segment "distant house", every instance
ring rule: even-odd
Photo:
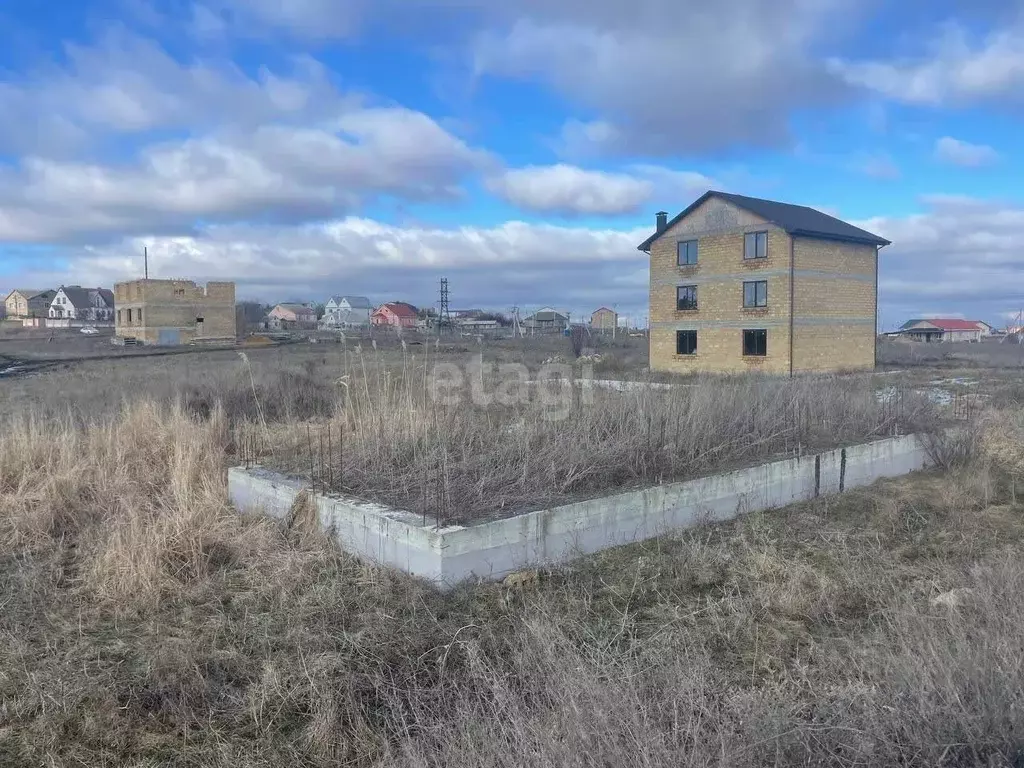
[[[368,298],[361,296],[332,296],[325,306],[325,313],[320,322],[321,326],[327,328],[356,328],[369,326],[373,307]]]
[[[268,327],[274,330],[311,330],[316,329],[317,325],[316,311],[312,308],[301,304],[291,303],[282,303],[275,306],[268,315]]]
[[[492,331],[500,328],[500,323],[495,319],[459,319],[455,322],[459,329],[467,331]]]
[[[236,340],[238,329],[238,318],[234,282],[210,282],[203,286],[186,279],[153,279],[145,278],[114,284],[115,320],[114,343],[165,346],[176,346],[188,344],[226,344]]]
[[[7,318],[15,319],[44,318],[48,316],[48,310],[53,299],[56,294],[56,290],[20,289],[15,289],[8,294],[4,302]]]
[[[565,329],[569,326],[569,320],[567,316],[549,307],[539,310],[522,321],[522,326],[527,329],[537,331],[552,331],[559,332]]]
[[[371,314],[371,323],[375,326],[392,326],[400,328],[416,328],[418,316],[416,308],[406,302],[390,302],[381,305]]]
[[[927,318],[910,320],[900,327],[901,335],[912,340],[928,342],[979,342],[984,332],[978,321],[967,320],[952,318]]]
[[[113,325],[115,300],[113,290],[98,288],[82,288],[81,286],[73,285],[59,288],[49,306],[48,315],[51,321],[49,325],[60,325],[63,319],[69,326],[74,321],[93,324],[108,324]]]
[[[982,332],[982,336],[989,336],[993,335],[995,329],[991,325],[984,321],[974,321]]]
[[[593,312],[591,316],[591,328],[597,330],[612,330],[616,328],[618,323],[618,316],[615,311],[606,307],[601,307]]]

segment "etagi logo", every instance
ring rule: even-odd
[[[470,405],[480,408],[534,404],[539,405],[540,417],[549,421],[566,420],[575,407],[591,405],[594,401],[593,366],[588,364],[577,368],[563,363],[547,363],[532,370],[524,364],[514,363],[505,364],[485,363],[477,356],[465,364],[446,362],[434,364],[429,380],[429,396],[435,404],[448,408]]]

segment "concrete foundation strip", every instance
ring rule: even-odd
[[[861,486],[926,468],[931,463],[924,439],[909,434],[691,480],[640,489],[477,524],[437,528],[416,514],[346,497],[317,494],[312,496],[321,527],[332,532],[343,549],[383,565],[390,566],[448,588],[468,579],[496,580],[519,570],[557,564],[612,547],[652,538],[706,522],[725,521],[750,512],[763,511]],[[236,509],[285,519],[297,497],[310,489],[307,482],[258,468],[235,467],[228,470],[228,494]]]

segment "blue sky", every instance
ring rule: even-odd
[[[440,276],[448,276],[455,304],[499,308],[552,305],[580,313],[608,303],[639,319],[647,310],[647,264],[634,247],[650,233],[655,210],[679,211],[710,187],[810,205],[852,221],[894,241],[881,258],[880,317],[884,329],[921,315],[968,316],[1001,323],[1024,307],[1024,163],[1019,140],[1024,112],[1024,0],[907,0],[722,0],[716,4],[660,0],[162,0],[82,0],[73,3],[6,0],[0,13],[0,290],[74,283],[104,285],[139,274],[145,246],[154,276],[237,279],[241,295],[267,300],[318,299],[339,291],[430,304]]]

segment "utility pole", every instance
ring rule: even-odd
[[[440,283],[440,291],[438,321],[438,335],[441,335],[443,326],[451,324],[449,304],[449,286],[447,278],[441,278]]]
[[[514,338],[519,338],[522,334],[522,330],[520,324],[519,306],[513,306],[511,310],[513,326],[513,334]]]
[[[148,247],[144,247],[144,276],[147,281],[148,279]]]

